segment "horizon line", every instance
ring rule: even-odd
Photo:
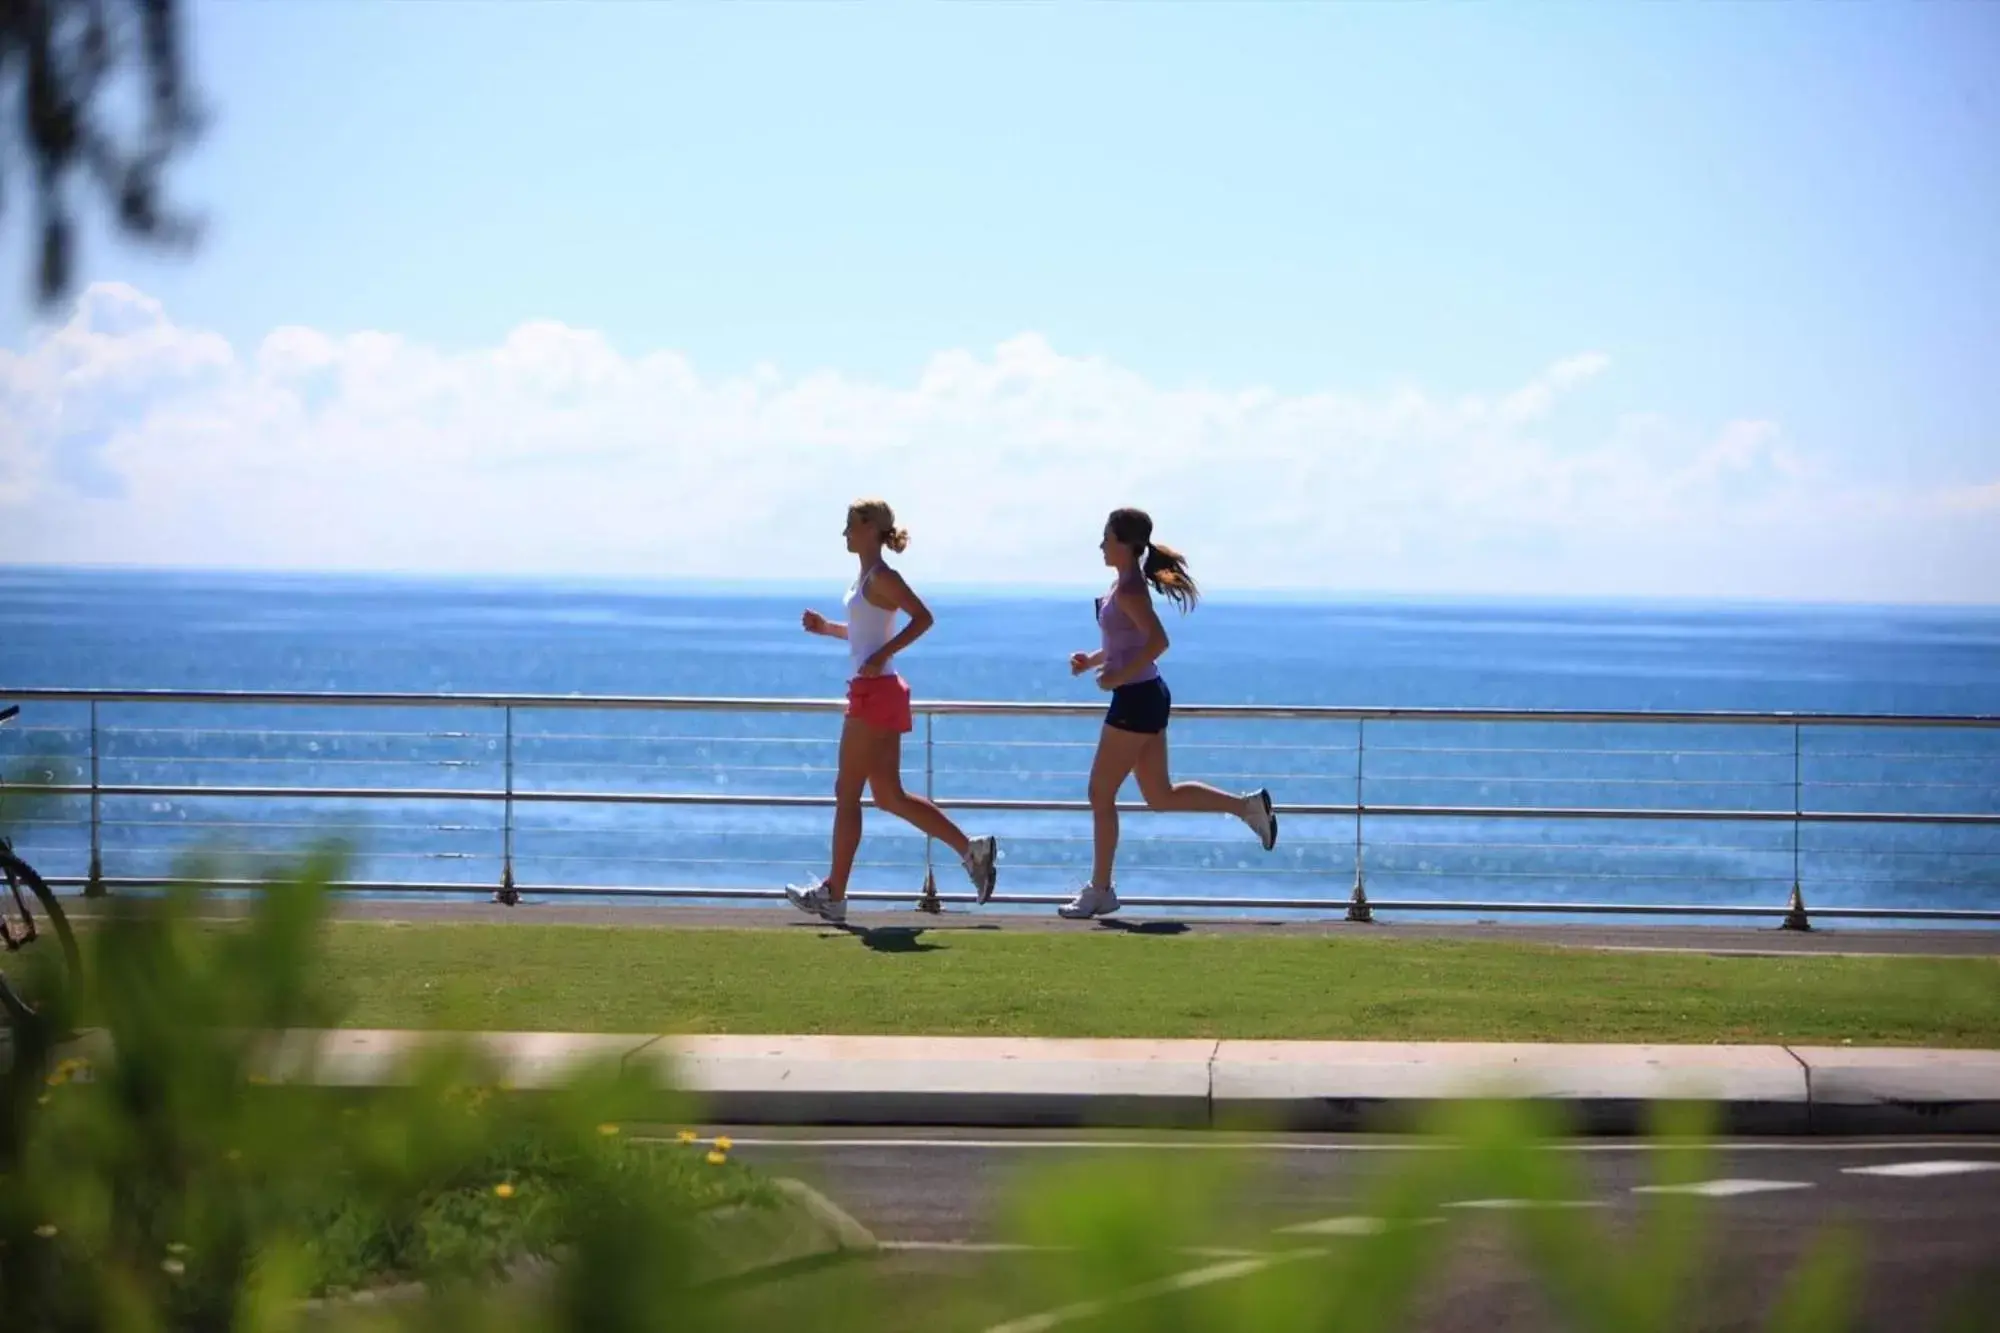
[[[599,574],[507,571],[499,572],[275,567],[0,561],[0,577],[25,574],[178,578],[309,580],[391,583],[475,584],[696,592],[789,593],[823,588],[823,580],[808,578],[713,578],[652,574]],[[1756,608],[1810,607],[1824,609],[2000,612],[2000,595],[1990,601],[1936,600],[1887,601],[1800,595],[1498,591],[1315,587],[1292,585],[1231,585],[1229,596],[1263,602],[1367,603],[1418,602],[1437,604],[1504,603],[1561,603],[1587,605],[1659,605]],[[1097,581],[1022,580],[1006,584],[944,580],[925,582],[934,595],[975,597],[991,600],[1030,600],[1042,597],[1081,595],[1099,587]]]

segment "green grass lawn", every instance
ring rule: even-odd
[[[873,938],[812,930],[732,930],[337,922],[329,927],[329,967],[353,1003],[346,1022],[359,1027],[703,1033],[784,1033],[1582,1041],[1781,1042],[2000,1047],[2000,959],[1740,957],[1602,952],[1505,944],[1305,937],[878,931]]]

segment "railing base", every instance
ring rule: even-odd
[[[89,862],[87,876],[83,889],[83,897],[88,898],[101,898],[107,895],[107,888],[104,882],[101,859],[98,854],[93,853]]]
[[[1372,909],[1362,883],[1357,879],[1346,911],[1345,920],[1351,923],[1373,923],[1374,919]]]
[[[1808,932],[1814,929],[1809,918],[1800,887],[1796,882],[1792,889],[1786,913],[1781,923],[1780,929],[1791,931]]]

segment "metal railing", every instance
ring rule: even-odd
[[[1286,829],[1278,854],[1244,853],[1241,835],[1190,837],[1196,816],[1161,816],[1158,830],[1126,828],[1124,877],[1188,883],[1189,893],[1120,893],[1130,905],[1228,911],[1523,913],[1769,918],[1802,929],[1811,917],[2000,922],[2000,716],[1181,705],[1172,734],[1177,777],[1271,788]],[[18,838],[59,884],[93,893],[165,883],[180,855],[225,840],[243,862],[285,855],[301,836],[365,812],[402,812],[405,823],[368,822],[370,873],[342,885],[351,891],[752,900],[779,896],[768,870],[822,865],[840,701],[544,695],[21,689],[0,696],[30,706],[10,752],[53,757],[45,791],[72,814],[28,818]],[[1088,867],[1085,775],[1101,708],[1083,703],[929,702],[903,758],[939,805],[1008,824],[1000,902],[1045,905],[1067,897],[1033,885]],[[970,896],[932,893],[932,845],[874,820],[859,880],[922,872],[927,904]],[[619,882],[669,864],[699,883]],[[856,889],[858,900],[908,901],[914,892]],[[256,875],[208,874],[216,886],[249,886]],[[1541,896],[1491,892],[1536,883]]]

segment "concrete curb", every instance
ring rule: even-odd
[[[1213,1120],[1301,1130],[1338,1131],[1404,1128],[1431,1106],[1473,1096],[1519,1097],[1552,1102],[1565,1107],[1585,1133],[1625,1133],[1643,1129],[1649,1105],[1666,1101],[1706,1101],[1719,1107],[1726,1132],[1741,1134],[1800,1133],[1810,1127],[1809,1086],[1803,1067],[1780,1046],[1714,1046],[1220,1041],[1212,1070]]]
[[[781,1197],[778,1208],[763,1209],[742,1205],[719,1210],[705,1218],[700,1241],[704,1258],[700,1268],[702,1282],[737,1281],[775,1270],[877,1251],[879,1243],[869,1230],[827,1198],[797,1179],[781,1178],[771,1182]]]
[[[875,1252],[880,1246],[871,1232],[830,1200],[797,1179],[776,1178],[771,1183],[778,1195],[776,1207],[728,1206],[699,1216],[694,1231],[696,1285],[749,1281],[808,1264]],[[431,1297],[427,1284],[413,1281],[299,1302],[299,1313],[316,1325],[356,1311],[408,1305]],[[560,1260],[532,1257],[516,1261],[498,1283],[511,1297],[523,1300],[546,1299],[557,1277]]]
[[[1583,1133],[1620,1134],[1643,1131],[1649,1107],[1664,1101],[1695,1100],[1717,1105],[1726,1132],[1741,1134],[2000,1133],[2000,1051],[1835,1047],[1257,1041],[753,1035],[735,1036],[527,1033],[452,1034],[381,1030],[273,1033],[266,1078],[348,1088],[390,1085],[408,1078],[408,1058],[438,1044],[465,1043],[490,1061],[502,1088],[553,1089],[587,1066],[616,1064],[655,1087],[687,1097],[686,1116],[714,1123],[777,1125],[915,1125],[981,1127],[1232,1128],[1346,1131],[1406,1128],[1422,1112],[1441,1103],[1486,1096],[1523,1096],[1561,1106]],[[76,1046],[100,1056],[102,1043],[87,1038]]]
[[[1203,1127],[1210,1123],[1210,1073],[1214,1041],[1068,1040],[1001,1038],[698,1036],[662,1038],[628,1057],[627,1068],[641,1068],[659,1085],[681,1087],[693,1098],[707,1120],[742,1124],[1075,1125]]]
[[[2000,1133],[2000,1051],[1974,1051],[1800,1046],[1787,1048],[1806,1070],[1813,1131],[1826,1133]]]

